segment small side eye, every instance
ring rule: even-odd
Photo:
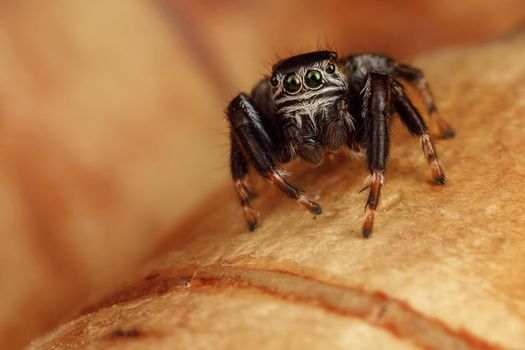
[[[326,72],[330,74],[334,73],[336,69],[335,65],[333,63],[329,63],[331,64],[328,64],[326,68]]]
[[[273,75],[270,80],[271,85],[275,87],[278,85],[279,81],[276,75]]]
[[[293,73],[292,73],[285,75],[284,82],[284,88],[287,92],[292,93],[297,93],[301,88],[301,81],[297,75]]]
[[[306,72],[305,79],[305,85],[311,89],[316,89],[322,86],[323,80],[322,74],[320,71],[316,70],[310,70]]]

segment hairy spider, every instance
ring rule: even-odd
[[[368,238],[372,234],[374,214],[377,207],[389,153],[390,125],[393,116],[396,112],[409,132],[420,139],[425,156],[431,166],[434,182],[439,185],[445,184],[446,179],[424,120],[407,95],[399,79],[415,86],[423,98],[431,118],[437,126],[439,135],[446,138],[455,136],[452,128],[439,116],[426,80],[420,70],[378,54],[358,54],[339,59],[333,51],[316,51],[295,56],[282,60],[273,66],[272,75],[259,82],[248,96],[242,92],[230,102],[226,111],[231,129],[231,172],[249,229],[254,230],[257,225],[257,214],[250,204],[250,193],[246,178],[250,168],[315,215],[319,215],[322,211],[319,205],[306,197],[298,188],[288,182],[284,173],[277,165],[291,161],[298,156],[308,162],[319,165],[325,153],[335,152],[344,147],[365,154],[370,174],[368,181],[369,194],[365,209],[366,217],[362,230],[363,237]]]

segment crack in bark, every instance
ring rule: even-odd
[[[421,314],[403,302],[392,298],[383,293],[377,292],[369,292],[355,288],[335,285],[291,273],[287,271],[271,270],[260,270],[238,267],[212,265],[200,269],[194,279],[204,284],[223,285],[238,285],[255,288],[280,298],[295,302],[300,302],[320,307],[330,312],[346,316],[359,318],[373,326],[378,327],[402,339],[409,340],[421,347],[427,349],[499,349],[499,347],[477,338],[463,330],[458,331],[450,328],[440,321]]]
[[[454,330],[441,321],[422,314],[404,302],[391,297],[381,292],[374,292],[352,287],[337,285],[287,271],[255,268],[217,264],[200,267],[189,267],[175,271],[171,270],[155,271],[119,293],[85,310],[85,312],[93,312],[100,308],[149,296],[167,293],[177,288],[189,288],[197,293],[200,286],[250,288],[293,303],[300,303],[321,308],[328,312],[350,317],[356,317],[373,326],[388,332],[401,339],[410,341],[424,349],[452,349],[457,350],[480,349],[501,349],[500,347],[478,338],[464,330]]]

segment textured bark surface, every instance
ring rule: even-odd
[[[263,0],[255,1],[233,0],[76,0],[3,0],[0,4],[0,349],[15,349],[78,313],[79,309],[119,286],[161,248],[175,248],[204,230],[173,230],[185,216],[207,196],[228,180],[228,145],[223,107],[240,90],[248,91],[277,57],[328,45],[342,52],[378,50],[400,58],[446,45],[458,45],[496,37],[518,26],[525,18],[524,0],[440,0],[373,0]],[[241,230],[240,214],[232,197],[226,197],[232,213],[219,216],[235,219],[235,230]],[[360,162],[347,165],[360,171],[348,180],[352,185],[363,174]],[[353,187],[329,198],[348,200]],[[298,219],[309,219],[304,213],[294,212]],[[327,165],[316,174],[328,174]],[[270,205],[261,196],[260,207]],[[274,211],[262,211],[263,220]],[[328,217],[336,212],[326,206]],[[324,191],[321,197],[338,193]],[[231,196],[230,188],[220,196]]]
[[[66,348],[76,346],[89,349],[255,348],[262,349],[286,348],[491,349],[525,349],[525,245],[523,216],[525,165],[523,161],[525,117],[525,35],[516,35],[494,43],[465,49],[451,50],[419,58],[415,63],[424,69],[433,88],[442,115],[455,126],[457,137],[437,144],[450,181],[444,188],[433,185],[419,145],[398,123],[394,127],[393,149],[373,238],[365,241],[360,234],[366,193],[358,193],[367,174],[362,161],[339,156],[314,169],[298,163],[292,166],[294,181],[317,197],[325,212],[315,219],[265,184],[258,183],[259,196],[253,203],[259,211],[262,225],[254,234],[248,234],[232,187],[228,186],[218,192],[178,229],[185,235],[195,237],[183,250],[170,252],[150,264],[119,292],[89,308],[85,313],[32,344],[33,349]]]

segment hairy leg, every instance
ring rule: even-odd
[[[253,231],[257,226],[257,214],[250,204],[250,190],[246,179],[248,174],[249,164],[243,153],[238,141],[231,131],[231,153],[230,162],[232,179],[233,179],[236,191],[238,196],[250,231]]]
[[[381,188],[384,180],[384,174],[389,152],[389,135],[390,101],[391,95],[388,75],[380,73],[370,73],[367,77],[366,83],[362,93],[363,103],[362,111],[365,128],[365,133],[363,141],[368,163],[368,167],[370,172],[369,183],[369,195],[365,206],[366,218],[362,229],[362,233],[365,238],[371,237],[373,230],[374,216],[379,200]]]
[[[227,109],[227,113],[233,135],[237,142],[241,151],[249,165],[255,169],[260,176],[264,177],[289,197],[295,200],[302,206],[309,210],[316,215],[321,213],[321,207],[316,203],[307,198],[298,188],[288,182],[285,178],[284,172],[278,169],[277,162],[273,153],[272,141],[261,122],[261,115],[257,110],[250,98],[243,94],[241,94],[232,100]],[[245,186],[239,185],[241,191],[245,189]]]
[[[451,138],[455,136],[455,133],[453,129],[444,119],[439,116],[429,85],[421,70],[404,64],[397,64],[394,69],[394,75],[409,82],[417,88],[425,103],[430,116],[431,122],[435,123],[439,136],[443,138]]]
[[[435,183],[442,185],[446,183],[446,178],[430,136],[423,119],[417,110],[413,105],[407,96],[402,85],[398,82],[392,79],[393,102],[395,109],[399,114],[402,121],[412,134],[419,137],[422,145],[423,150],[428,161],[432,168],[432,173]]]

